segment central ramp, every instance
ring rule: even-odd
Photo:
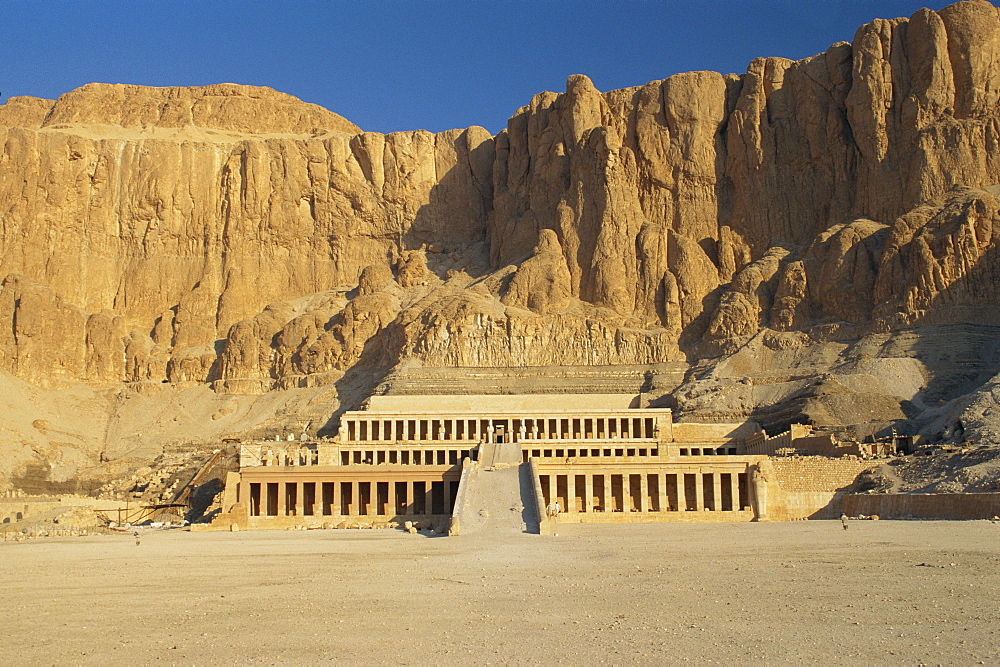
[[[464,496],[456,507],[453,519],[453,529],[456,534],[489,533],[505,534],[516,533],[538,533],[539,529],[535,504],[530,466],[522,463],[489,465],[482,465],[469,469],[465,482]]]

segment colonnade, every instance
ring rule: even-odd
[[[524,444],[523,455],[523,461],[527,462],[530,458],[539,459],[554,458],[558,459],[569,458],[628,457],[656,457],[669,455],[661,450],[665,445],[653,445],[651,442],[649,447],[627,446],[620,446],[616,443],[607,441],[601,445],[611,444],[612,446],[589,447],[583,446],[552,446],[556,443],[538,443],[537,445],[530,443]],[[673,447],[677,456],[713,456],[736,455],[738,451],[737,447],[731,445],[676,448],[676,443],[668,443],[667,452]]]
[[[418,441],[455,441],[478,442],[488,440],[509,442],[527,440],[648,439],[657,438],[655,418],[651,417],[541,415],[537,416],[517,418],[501,416],[485,418],[451,417],[430,418],[393,416],[375,417],[363,412],[353,412],[342,419],[340,434],[342,443]]]
[[[453,479],[438,479],[380,480],[288,481],[283,480],[254,482],[240,481],[237,502],[247,502],[250,516],[258,517],[279,516],[397,516],[450,515],[453,510],[459,482]]]
[[[446,448],[442,449],[385,447],[377,449],[369,449],[353,447],[341,447],[339,461],[340,465],[361,464],[377,465],[382,464],[417,465],[459,465],[464,458],[476,460],[478,451],[474,448]]]
[[[652,472],[640,469],[601,473],[569,471],[562,473],[542,467],[539,472],[539,480],[546,507],[555,500],[559,502],[561,511],[569,514],[602,512],[607,513],[688,512],[711,511],[716,512],[739,511],[750,506],[749,483],[747,472],[661,471]]]
[[[527,445],[522,452],[522,462],[528,462],[530,458],[539,459],[551,458],[562,459],[566,458],[635,457],[657,457],[661,454],[656,446],[644,447],[598,447],[594,448],[582,447],[553,447],[547,448],[529,448],[533,445]]]

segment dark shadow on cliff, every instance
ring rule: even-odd
[[[760,422],[770,431],[778,432],[791,423],[806,421],[832,407],[835,414],[857,414],[856,427],[851,434],[862,439],[888,436],[892,430],[901,435],[913,435],[935,419],[935,411],[954,400],[978,391],[1000,372],[1000,309],[990,303],[993,286],[1000,285],[1000,249],[995,246],[987,250],[966,275],[950,284],[930,302],[924,314],[911,325],[893,327],[881,343],[877,333],[848,342],[851,346],[841,354],[841,361],[863,363],[870,358],[893,359],[916,358],[925,370],[924,384],[915,395],[902,398],[845,387],[835,374],[825,374],[777,404],[757,407],[750,417]],[[960,437],[961,422],[956,422],[956,431],[941,436]],[[902,285],[897,288],[901,295],[909,287]],[[865,326],[870,332],[875,322],[868,322]],[[858,405],[852,413],[851,404]],[[902,366],[897,372],[907,372]]]
[[[316,434],[321,437],[332,437],[338,430],[340,417],[345,411],[358,409],[366,399],[374,394],[384,379],[400,360],[403,338],[398,320],[394,320],[366,342],[358,361],[347,369],[342,377],[334,383],[339,404]]]
[[[488,220],[493,209],[492,173],[494,162],[494,139],[487,140],[469,150],[469,130],[465,129],[452,140],[458,159],[457,163],[444,174],[430,190],[428,203],[421,206],[400,241],[399,251],[427,248],[428,269],[444,280],[449,270],[464,270],[474,278],[490,272]],[[436,141],[447,141],[445,135],[437,134]]]
[[[1000,284],[1000,248],[994,243],[964,275],[950,284],[933,298],[925,314],[917,320],[912,328],[916,335],[915,354],[933,373],[934,377],[923,393],[927,400],[944,402],[976,390],[1000,371],[1000,298],[996,297]]]
[[[458,160],[430,190],[429,201],[418,210],[412,223],[400,239],[397,254],[403,251],[426,249],[427,269],[441,280],[447,279],[449,271],[463,271],[475,278],[491,273],[487,222],[492,211],[492,173],[494,142],[491,138],[468,150],[469,130],[464,130],[453,139]],[[358,409],[366,398],[374,394],[390,371],[401,361],[405,337],[397,315],[395,319],[366,342],[360,358],[335,383],[339,404],[317,433],[321,436],[332,436],[338,431],[340,417],[345,411]],[[436,141],[447,140],[445,136],[438,134]]]

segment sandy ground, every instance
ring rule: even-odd
[[[177,530],[145,534],[139,547],[130,535],[40,539],[22,543],[0,542],[0,623],[4,663],[240,663],[389,662],[405,664],[519,662],[546,663],[804,662],[950,664],[1000,664],[1000,525],[989,522],[855,522],[844,532],[837,521],[765,524],[562,526],[558,537],[489,534],[433,538],[394,531],[341,531],[202,533]]]

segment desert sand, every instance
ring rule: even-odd
[[[1000,524],[985,522],[852,521],[847,532],[835,521],[766,524],[562,526],[557,537],[482,532],[449,538],[380,531],[145,532],[138,547],[130,534],[0,542],[0,625],[3,629],[3,661],[10,664],[67,663],[372,663],[561,663],[792,662],[988,664],[1000,663]]]

